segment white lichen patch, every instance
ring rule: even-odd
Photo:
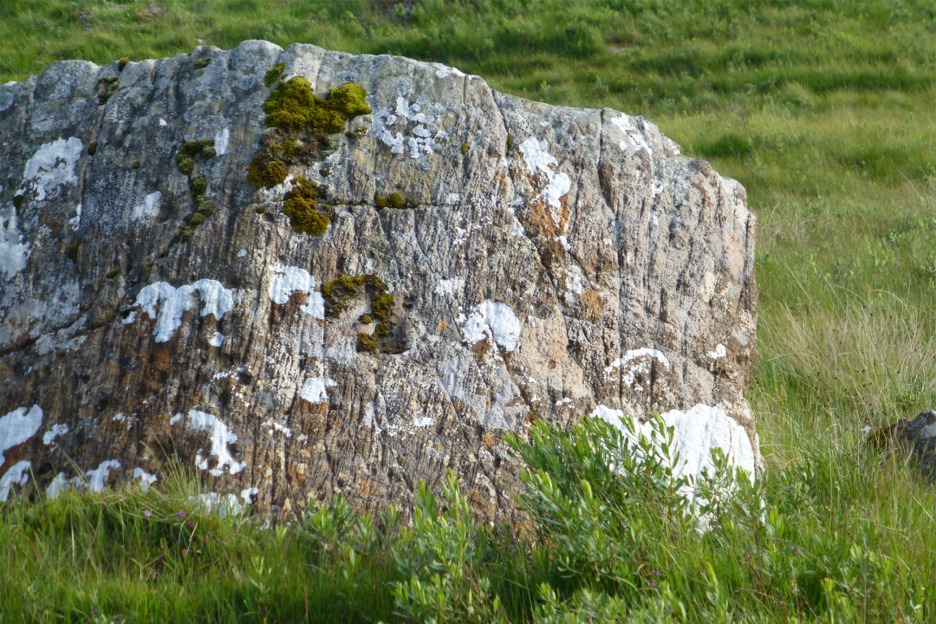
[[[0,503],[7,501],[11,487],[15,485],[21,486],[26,484],[29,479],[31,465],[29,461],[24,460],[12,465],[0,479]]]
[[[57,498],[59,494],[70,488],[71,483],[61,471],[52,480],[46,488],[46,497],[49,499],[53,499]]]
[[[322,377],[315,377],[306,380],[301,388],[299,393],[301,398],[311,403],[315,404],[322,403],[328,400],[326,388],[337,386],[333,380]]]
[[[242,511],[242,507],[234,494],[230,494],[220,495],[214,492],[201,493],[198,497],[192,497],[192,502],[200,505],[209,512],[218,514],[221,517],[240,514]]]
[[[226,154],[228,150],[230,137],[230,131],[227,126],[215,134],[214,141],[214,145],[217,155],[221,156]]]
[[[43,411],[38,405],[34,405],[30,408],[20,407],[0,417],[0,467],[5,461],[4,453],[8,450],[25,443],[37,433],[42,423]]]
[[[678,455],[678,463],[672,465],[674,477],[689,476],[696,482],[706,470],[711,473],[714,469],[711,456],[713,450],[717,448],[723,452],[730,468],[741,467],[753,479],[755,475],[755,453],[745,430],[720,408],[699,404],[686,411],[672,410],[661,415],[665,427],[673,429],[673,446],[667,451],[663,450],[663,441],[653,429],[650,423],[641,423],[622,411],[600,405],[592,412],[592,416],[603,420],[621,430],[632,445],[636,445],[640,437],[647,438],[662,457],[674,458]],[[683,493],[691,503],[695,494],[693,486],[684,486]]]
[[[669,361],[662,352],[651,348],[638,348],[640,349],[629,350],[620,358],[614,361],[604,369],[605,376],[609,376],[620,370],[622,383],[627,386],[632,387],[639,392],[644,391],[641,386],[633,386],[637,375],[648,375],[654,360],[664,367],[669,368]]]
[[[304,269],[293,266],[275,265],[273,269],[274,276],[270,283],[269,292],[270,300],[279,305],[285,305],[294,293],[309,294],[306,303],[300,307],[301,311],[317,319],[323,320],[325,318],[324,299],[321,293],[314,290],[316,283],[314,278]]]
[[[437,78],[443,79],[448,77],[453,76],[460,78],[464,77],[467,75],[455,68],[442,65],[437,63],[433,65],[437,68],[435,73]]]
[[[680,469],[683,474],[701,475],[704,470],[712,471],[711,451],[716,448],[722,449],[731,467],[741,467],[753,478],[755,474],[755,453],[746,431],[720,408],[699,404],[687,411],[671,410],[661,415],[666,425],[674,428],[674,434],[680,455]]]
[[[560,199],[571,191],[571,180],[567,174],[560,172],[556,158],[548,152],[548,145],[546,141],[540,141],[533,137],[529,137],[518,147],[530,171],[533,175],[542,174],[547,179],[546,187],[542,191],[541,195],[553,208],[560,208]]]
[[[78,180],[75,171],[75,165],[82,153],[82,141],[76,137],[71,137],[67,139],[60,139],[42,145],[27,162],[24,169],[20,193],[31,191],[38,202],[56,196],[63,185],[77,184]]]
[[[490,337],[498,346],[506,352],[512,352],[516,347],[521,331],[521,321],[509,306],[503,303],[486,300],[472,309],[467,318],[460,316],[459,320],[462,324],[462,328],[465,340],[471,345]]]
[[[197,295],[200,305],[200,317],[214,315],[218,321],[234,308],[234,293],[215,280],[203,279],[189,285],[184,285],[176,288],[166,282],[157,282],[144,287],[137,296],[135,304],[150,318],[156,320],[153,332],[156,343],[165,342],[171,339],[174,333],[181,325],[184,313],[193,308],[193,297]],[[132,314],[122,321],[126,324],[134,322],[136,314]]]
[[[220,348],[225,340],[225,336],[219,332],[215,332],[211,338],[209,338],[209,344],[214,347]]]
[[[24,237],[19,230],[15,206],[11,203],[0,208],[0,277],[11,278],[25,268],[30,254],[30,244],[24,241]]]
[[[208,455],[217,458],[216,466],[208,471],[214,476],[220,476],[224,471],[226,465],[230,474],[235,474],[241,471],[246,467],[246,463],[238,462],[228,450],[228,445],[236,443],[238,438],[222,421],[212,414],[196,410],[190,410],[187,415],[186,423],[191,430],[198,431],[208,431],[211,448]],[[202,470],[208,470],[209,462],[208,457],[203,457],[200,449],[196,454],[196,466]]]
[[[443,279],[438,282],[434,291],[436,295],[449,297],[458,295],[463,290],[465,283],[464,279],[460,278],[452,278],[450,279]]]
[[[97,468],[87,471],[84,476],[83,484],[92,492],[103,492],[106,480],[110,471],[121,468],[121,463],[117,460],[106,460],[100,464]]]
[[[153,220],[158,219],[160,203],[162,198],[162,194],[159,190],[145,196],[140,204],[134,207],[131,212],[130,217],[133,221],[145,220]]]
[[[621,141],[619,144],[620,151],[645,150],[649,153],[652,152],[650,144],[646,140],[642,131],[636,124],[633,117],[625,115],[621,115],[612,118],[610,122],[619,129],[625,136],[628,141]]]
[[[414,417],[413,422],[414,427],[420,428],[429,427],[435,425],[435,419],[425,416],[421,416],[419,417]]]
[[[68,221],[68,225],[75,229],[77,229],[80,225],[81,218],[82,212],[82,205],[78,203],[73,210],[74,214]]]
[[[717,360],[723,358],[727,356],[727,351],[724,345],[719,343],[714,350],[708,353],[707,355],[710,359]]]
[[[87,471],[82,475],[67,479],[63,473],[58,473],[46,488],[46,497],[53,500],[62,492],[69,489],[87,489],[93,492],[103,492],[109,472],[121,468],[121,463],[117,460],[106,460],[96,468]]]
[[[240,496],[244,501],[244,505],[252,505],[256,497],[259,493],[259,489],[255,487],[250,487],[252,488],[247,488],[241,491]]]
[[[392,111],[387,107],[380,109],[374,116],[374,131],[379,141],[391,149],[391,153],[417,159],[432,153],[441,147],[439,141],[445,140],[446,134],[441,130],[434,132],[428,127],[429,119],[418,102],[410,103],[401,96],[396,99],[396,106]]]
[[[43,435],[43,445],[51,445],[58,436],[67,434],[69,432],[69,428],[67,424],[63,424],[55,423]]]
[[[149,473],[138,467],[133,469],[133,480],[140,481],[140,485],[143,492],[147,492],[150,486],[157,481],[157,476]]]

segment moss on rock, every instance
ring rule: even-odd
[[[265,73],[264,80],[265,86],[270,87],[277,81],[285,70],[285,63],[279,63]]]
[[[261,140],[261,144],[248,170],[247,181],[258,188],[271,188],[285,180],[289,166],[317,158],[323,152],[336,147],[331,137],[341,132],[347,122],[357,116],[372,112],[366,101],[366,93],[360,85],[350,83],[331,89],[327,98],[319,98],[313,93],[310,82],[300,76],[287,81],[278,83],[262,106],[267,115],[265,122],[269,129]],[[270,85],[276,81],[284,68],[273,74],[279,65],[266,74]]]
[[[320,236],[324,234],[330,222],[328,214],[318,209],[317,203],[318,193],[318,185],[305,178],[298,178],[293,189],[285,193],[283,211],[289,219],[293,230],[298,233],[304,233],[313,236]]]
[[[396,303],[385,282],[374,274],[343,276],[323,285],[322,292],[325,303],[327,316],[337,316],[347,308],[347,300],[365,294],[370,297],[371,313],[362,315],[358,321],[369,325],[375,318],[379,321],[371,334],[363,332],[357,335],[357,348],[358,352],[378,353],[398,353],[402,350],[392,342],[397,325],[392,321]]]

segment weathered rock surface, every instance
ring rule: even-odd
[[[911,458],[924,479],[931,484],[936,482],[936,411],[921,412],[913,421],[902,418],[895,423],[872,432],[867,442],[873,447],[902,455]]]
[[[696,437],[723,431],[752,465],[758,455],[752,415],[743,395],[755,360],[754,217],[746,210],[744,189],[703,162],[686,157],[648,121],[609,110],[579,110],[532,102],[493,91],[483,80],[443,66],[387,56],[350,56],[303,44],[282,48],[254,40],[229,51],[201,47],[193,55],[102,67],[79,61],[57,63],[38,77],[0,89],[0,495],[159,478],[168,457],[197,468],[216,492],[240,494],[263,510],[288,513],[307,499],[342,492],[358,506],[373,509],[391,499],[406,504],[420,478],[435,483],[452,468],[485,518],[509,507],[517,470],[501,440],[539,417],[567,422],[584,414],[680,412],[715,423],[682,427]],[[372,113],[353,118],[320,155],[291,164],[287,183],[260,191],[245,178],[265,130],[266,73],[284,62],[282,81],[304,76],[320,98],[349,81],[363,85]],[[376,275],[392,296],[390,335],[371,351],[357,350],[377,293],[363,286],[333,307],[323,297],[323,285],[344,276]],[[331,220],[323,235],[296,234],[283,210],[283,196],[301,176],[317,183]],[[180,172],[176,159],[186,142],[202,139],[214,149],[194,158],[194,172]],[[376,209],[375,198],[399,192],[409,207]],[[194,223],[197,196],[214,205]],[[196,196],[191,176],[204,176],[208,185]]]

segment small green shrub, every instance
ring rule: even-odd
[[[203,69],[207,67],[211,62],[211,58],[205,57],[206,58],[201,58],[195,61],[194,66],[197,69]]]
[[[71,242],[68,246],[66,250],[66,255],[72,262],[77,264],[80,251],[80,243],[76,242]]]
[[[105,274],[105,278],[109,280],[115,278],[121,274],[121,273],[120,269],[114,269]]]
[[[88,145],[87,154],[91,156],[93,156],[96,152],[98,147],[98,143],[97,141],[93,141]]]
[[[121,57],[118,62],[118,71],[123,71],[123,70],[130,61],[131,60],[127,57]]]

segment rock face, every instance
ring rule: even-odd
[[[714,422],[683,427],[697,437],[725,430],[724,448],[743,448],[748,464],[759,459],[752,415],[743,395],[755,360],[754,217],[746,210],[744,188],[686,156],[651,123],[610,110],[580,110],[532,102],[493,91],[483,80],[447,67],[388,56],[351,56],[301,44],[283,48],[252,40],[231,51],[200,47],[193,55],[101,67],[78,61],[58,63],[39,76],[0,89],[0,495],[159,480],[168,458],[179,457],[220,493],[237,493],[264,512],[287,513],[311,498],[341,492],[359,507],[373,509],[391,500],[406,504],[420,479],[435,483],[452,468],[483,518],[510,507],[517,468],[501,438],[540,417],[566,422],[596,410],[602,414],[670,412]],[[354,101],[348,82],[362,87],[367,104],[329,122],[298,122],[265,101],[303,83],[305,78],[322,106]]]
[[[921,413],[912,421],[902,418],[893,424],[874,431],[868,438],[868,444],[873,448],[898,453],[903,456],[912,458],[922,477],[930,484],[936,483],[936,411],[931,411]]]

